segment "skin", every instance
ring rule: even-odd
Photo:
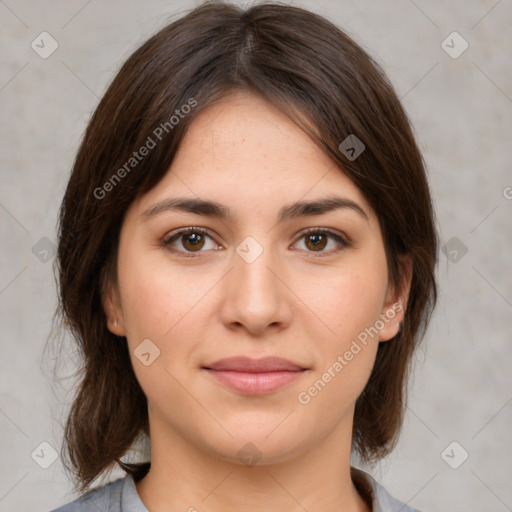
[[[190,127],[167,174],[153,189],[133,202],[126,215],[120,235],[117,284],[108,287],[103,302],[111,332],[127,338],[135,374],[148,399],[152,469],[136,486],[139,496],[151,512],[174,510],[223,511],[369,511],[350,478],[351,437],[355,402],[370,377],[379,342],[385,342],[397,334],[403,307],[306,406],[298,402],[297,394],[308,389],[348,349],[355,338],[400,300],[406,305],[410,275],[400,296],[388,283],[386,257],[378,219],[355,184],[285,115],[257,96],[237,91],[199,114]],[[222,358],[240,355],[256,358],[277,355],[308,368],[295,380],[277,391],[261,396],[244,395],[221,386],[200,367]],[[141,214],[161,200],[178,196],[214,200],[230,208],[233,217],[227,221],[187,212],[167,211],[148,219]],[[336,195],[358,202],[368,219],[349,208],[277,222],[278,209],[295,201],[316,199]],[[175,254],[162,242],[178,229],[201,226],[210,232],[195,251],[188,234],[174,240]],[[327,228],[351,240],[349,248],[325,236],[319,250],[302,232],[307,228]],[[250,264],[235,251],[248,235],[254,238],[264,252]],[[160,349],[160,355],[146,367],[133,353],[145,338]],[[261,456],[255,465],[247,466],[236,454],[250,441]]]

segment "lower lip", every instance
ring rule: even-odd
[[[268,393],[275,391],[295,380],[302,375],[305,371],[280,371],[260,373],[255,373],[232,371],[224,371],[207,369],[208,373],[220,382],[228,387],[244,394],[257,395]]]

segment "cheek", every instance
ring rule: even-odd
[[[204,280],[198,279],[194,286],[190,276],[185,272],[174,271],[150,258],[141,257],[134,252],[125,251],[119,266],[119,286],[122,298],[123,319],[133,368],[138,381],[151,402],[164,404],[172,401],[178,403],[183,399],[183,393],[178,382],[182,382],[193,363],[193,352],[205,330],[198,317],[204,309],[204,304],[201,300],[212,285],[206,287]],[[144,360],[142,356],[145,352],[151,354]]]
[[[195,267],[181,268],[171,265],[165,257],[152,251],[135,251],[134,244],[126,249],[119,263],[119,284],[122,300],[123,318],[134,371],[144,391],[155,400],[180,400],[183,394],[177,381],[182,382],[191,376],[189,372],[199,365],[198,354],[216,309],[211,303],[211,295],[220,277],[210,269]],[[143,353],[144,342],[157,355],[149,366],[144,366],[138,358],[139,354]]]
[[[380,260],[378,264],[352,268],[348,271],[340,272],[323,281],[324,287],[303,287],[300,293],[307,297],[305,301],[315,314],[313,322],[307,322],[303,325],[309,330],[309,338],[316,341],[313,349],[317,357],[317,363],[308,388],[303,390],[308,396],[304,396],[304,403],[308,398],[318,406],[326,410],[325,415],[334,417],[342,413],[344,404],[354,403],[364,388],[373,367],[379,343],[375,327],[381,313],[386,290],[386,274],[384,264]],[[319,285],[323,280],[316,280]]]
[[[127,336],[133,340],[148,338],[162,341],[176,331],[180,329],[195,306],[205,294],[207,290],[202,279],[198,276],[197,280],[192,280],[190,275],[171,266],[165,264],[165,259],[151,257],[151,253],[145,256],[142,250],[139,255],[134,251],[125,251],[124,256],[119,265],[119,276],[123,314]]]
[[[375,285],[366,287],[368,280],[353,278],[348,280],[340,279],[339,286],[331,286],[331,293],[324,297],[324,302],[318,301],[317,306],[323,320],[330,330],[322,326],[310,331],[309,336],[317,341],[314,348],[316,359],[315,367],[311,377],[299,391],[297,398],[305,416],[311,422],[321,431],[327,425],[337,424],[349,411],[365,388],[373,368],[379,343],[378,338],[370,329],[379,317],[382,298],[376,291]],[[320,329],[324,334],[320,336]]]
[[[305,302],[318,321],[312,323],[317,330],[322,329],[324,335],[314,337],[325,343],[326,353],[332,353],[333,349],[340,350],[351,340],[358,336],[364,329],[374,325],[381,313],[386,291],[386,276],[385,269],[378,265],[374,267],[364,266],[354,266],[322,277],[318,276],[313,281],[314,287],[311,282],[306,282],[297,288],[297,295],[304,298]]]

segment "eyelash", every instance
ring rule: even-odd
[[[180,230],[167,237],[162,241],[162,245],[171,252],[179,254],[185,257],[198,257],[200,253],[206,251],[187,251],[177,250],[171,247],[171,244],[182,236],[193,233],[199,233],[213,239],[207,230],[203,228],[191,226]],[[304,232],[302,233],[298,240],[300,240],[311,235],[325,235],[335,240],[341,247],[333,251],[322,251],[318,252],[314,251],[306,251],[313,254],[313,257],[324,257],[337,252],[340,250],[351,247],[352,244],[347,240],[334,232],[324,228],[309,228]]]

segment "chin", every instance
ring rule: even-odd
[[[230,441],[230,446],[221,451],[218,446],[215,447],[217,456],[227,462],[249,468],[256,466],[267,466],[282,463],[291,459],[302,451],[296,440],[288,445],[282,442],[274,443],[269,442],[266,438],[249,440],[247,437],[240,437]]]
[[[287,416],[282,414],[276,422],[274,415],[271,421],[268,416],[263,419],[260,414],[256,417],[246,418],[242,424],[233,424],[223,423],[232,437],[225,433],[215,441],[210,438],[202,441],[208,444],[208,448],[218,457],[228,462],[249,467],[256,465],[268,465],[284,462],[304,451],[308,442],[304,428],[290,429],[290,425],[285,426],[283,420]]]

